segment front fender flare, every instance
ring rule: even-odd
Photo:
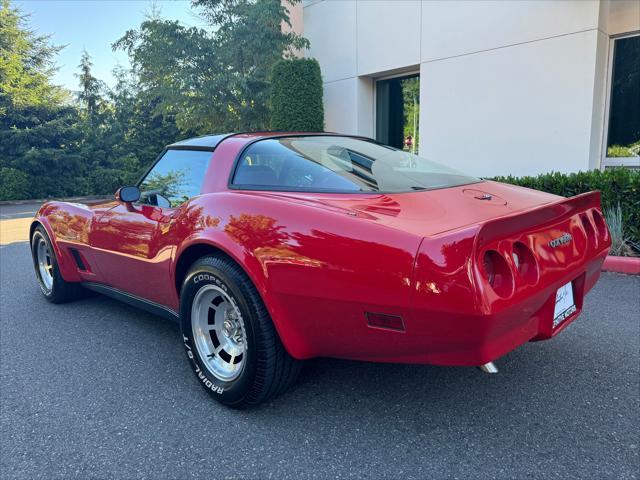
[[[74,261],[70,254],[62,249],[59,244],[56,236],[51,225],[46,216],[38,216],[31,222],[30,227],[29,243],[31,244],[33,233],[38,226],[42,226],[45,230],[53,247],[60,274],[65,281],[70,282],[78,282],[82,281],[75,265]]]

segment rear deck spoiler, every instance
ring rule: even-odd
[[[599,191],[594,191],[553,202],[527,210],[521,210],[505,216],[490,220],[483,224],[478,233],[477,238],[476,248],[480,247],[495,238],[504,238],[526,230],[544,228],[545,225],[551,226],[576,214],[592,209],[601,210],[601,195]]]

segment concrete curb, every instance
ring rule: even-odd
[[[640,275],[640,257],[607,256],[602,266],[602,270],[612,272],[634,275]]]
[[[31,204],[42,203],[55,200],[55,201],[78,202],[100,200],[108,199],[113,197],[113,195],[102,195],[98,196],[89,196],[79,197],[59,198],[37,199],[13,200],[0,201],[0,206],[17,205]]]

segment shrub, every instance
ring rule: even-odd
[[[0,200],[21,200],[27,198],[28,194],[28,189],[29,179],[27,174],[14,168],[2,167],[0,170]]]
[[[630,242],[626,234],[622,218],[622,211],[619,204],[612,208],[607,208],[604,210],[604,214],[611,238],[611,243],[610,255],[627,256],[634,254],[629,244]]]
[[[620,205],[624,228],[632,244],[636,245],[640,244],[640,171],[621,167],[603,170],[596,170],[567,174],[554,172],[533,177],[529,176],[521,177],[508,176],[504,177],[497,177],[492,180],[535,189],[567,197],[594,190],[599,190],[602,195],[602,201],[604,209],[611,209]]]
[[[292,60],[281,60],[274,65],[272,72],[271,101],[272,105],[271,127],[275,130],[294,131],[324,131],[323,88],[319,63],[314,59],[294,59]]]

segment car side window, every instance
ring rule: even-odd
[[[206,171],[213,153],[209,151],[185,150],[167,150],[160,160],[153,167],[139,184],[141,194],[140,203],[163,207],[178,207],[189,199],[200,194]]]

